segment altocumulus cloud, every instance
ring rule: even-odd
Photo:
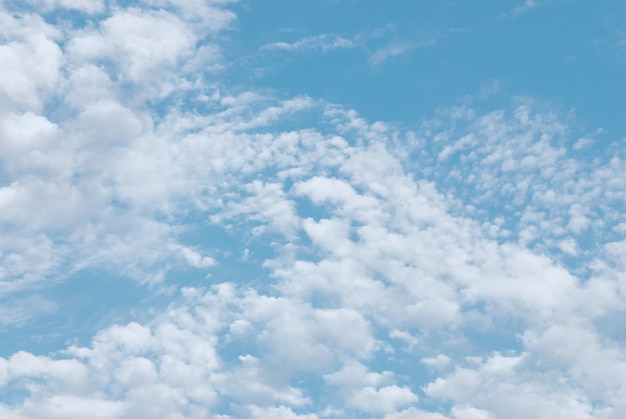
[[[625,159],[618,149],[591,157],[584,150],[595,139],[579,137],[564,115],[537,100],[517,98],[489,112],[466,105],[443,108],[413,130],[366,120],[350,108],[305,96],[291,97],[214,82],[225,67],[222,33],[231,29],[237,19],[229,1],[144,1],[125,6],[110,2],[56,1],[5,2],[0,8],[0,160],[0,294],[15,310],[0,310],[0,326],[34,327],[42,316],[71,301],[45,301],[37,292],[88,270],[125,278],[171,299],[166,307],[104,326],[85,344],[69,344],[39,355],[26,348],[0,359],[0,415],[4,418],[321,418],[325,417],[444,418],[618,418],[626,416],[626,356],[619,325],[625,309],[626,276]],[[216,274],[235,259],[253,264],[261,279],[230,268],[227,280],[178,285],[173,278],[197,269]],[[187,234],[193,227],[190,214],[230,237],[242,237],[235,245],[190,242]],[[274,44],[275,49],[350,47],[343,39],[323,36],[298,44]],[[86,24],[49,18],[69,10],[91,16]]]

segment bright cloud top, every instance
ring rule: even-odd
[[[89,281],[106,283],[108,276],[125,279],[122,295],[139,286],[159,306],[127,306],[121,319],[102,325],[90,340],[77,342],[74,331],[64,327],[61,345],[52,344],[44,351],[24,347],[0,358],[0,415],[4,418],[344,418],[619,418],[626,415],[626,356],[623,335],[626,252],[626,160],[617,142],[596,149],[600,134],[583,134],[570,117],[541,100],[517,97],[485,111],[479,97],[466,97],[462,104],[442,108],[413,127],[368,120],[349,107],[307,95],[288,95],[234,83],[225,76],[236,65],[226,60],[226,34],[238,24],[232,1],[144,1],[131,4],[67,1],[4,2],[0,7],[0,160],[0,294],[7,309],[0,310],[0,326],[7,339],[22,330],[45,328],[45,317],[81,299],[78,278],[89,273]],[[353,40],[331,34],[261,45],[260,51],[327,51],[355,48]],[[62,283],[79,290],[55,299],[46,295]],[[535,8],[535,2],[525,2],[518,10]]]

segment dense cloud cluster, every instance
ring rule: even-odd
[[[133,319],[103,328],[88,345],[70,345],[46,354],[32,354],[28,348],[0,359],[0,415],[4,418],[297,418],[370,417],[428,419],[529,418],[620,418],[626,415],[626,356],[620,336],[625,309],[626,159],[610,145],[593,156],[586,152],[595,136],[577,134],[566,115],[532,99],[514,99],[499,109],[486,111],[475,101],[442,110],[413,129],[363,119],[352,109],[303,96],[284,99],[275,94],[216,81],[225,66],[221,36],[236,20],[229,1],[145,0],[129,5],[79,0],[0,2],[0,294],[6,301],[90,268],[161,290],[171,273],[189,268],[218,272],[228,254],[255,264],[262,278],[233,277],[224,282],[178,286],[167,310],[140,322]],[[192,229],[191,214],[241,240],[237,249],[186,242],[185,233]],[[55,309],[55,303],[31,298],[9,310],[0,310],[0,325],[18,325]],[[351,41],[329,35],[263,49],[327,49],[353,47]]]

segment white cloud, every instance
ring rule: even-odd
[[[452,360],[447,356],[439,353],[436,357],[426,357],[421,359],[420,362],[428,367],[437,369],[441,369],[446,367],[450,364]]]
[[[335,34],[322,34],[322,35],[307,37],[293,43],[279,42],[269,44],[262,47],[261,50],[279,50],[292,52],[314,50],[318,50],[324,53],[337,49],[354,48],[358,46],[354,41],[347,39]]]
[[[401,412],[389,414],[384,416],[385,419],[446,419],[447,417],[439,413],[435,413],[426,411],[412,407]]]
[[[143,3],[153,6],[168,8],[172,8],[186,20],[190,22],[195,29],[204,31],[217,32],[228,28],[236,18],[235,13],[230,10],[223,8],[231,3],[235,3],[239,0],[143,0]]]
[[[252,231],[257,234],[263,232],[266,227],[292,237],[299,224],[299,219],[296,214],[293,201],[286,198],[281,184],[275,183],[265,184],[257,179],[244,188],[251,196],[239,202],[230,204],[224,212],[218,216],[213,217],[213,222],[219,222],[227,217],[246,216],[253,220],[262,222],[262,226]]]
[[[545,5],[547,3],[552,2],[552,0],[524,0],[520,4],[509,11],[501,15],[500,18],[506,19],[507,18],[518,18],[518,17],[534,10]]]
[[[38,18],[32,18],[24,22],[26,25],[31,24],[30,20],[34,20],[35,27],[20,31],[20,24],[12,17],[7,16],[1,8],[0,13],[10,28],[15,26],[19,28],[12,37],[4,36],[6,41],[0,47],[0,71],[3,75],[0,81],[0,96],[5,104],[0,109],[0,115],[5,115],[7,105],[16,112],[33,111],[39,111],[44,103],[40,95],[50,94],[59,81],[62,53],[54,38],[57,33]]]
[[[417,402],[418,398],[408,387],[401,387],[393,384],[394,376],[393,372],[374,373],[368,372],[364,365],[357,363],[349,363],[337,372],[323,376],[328,385],[337,387],[347,407],[355,409],[371,414],[383,414],[395,412],[399,407],[403,407]]]
[[[516,18],[537,9],[564,0],[524,0],[523,2],[514,8],[509,12],[502,15],[501,18]]]
[[[279,419],[315,419],[319,417],[314,414],[308,414],[300,415],[295,413],[289,408],[284,406],[264,408],[256,406],[250,406],[246,409],[251,418],[256,418],[260,419],[269,417]]]
[[[141,118],[141,115],[135,115],[133,111],[123,106],[115,101],[104,100],[94,102],[85,106],[78,116],[76,122],[76,130],[86,137],[98,141],[97,147],[107,147],[108,143],[112,145],[119,145],[135,139],[145,132],[151,130],[151,119],[148,117]]]
[[[252,290],[238,289],[229,284],[223,284],[208,291],[185,289],[186,300],[183,305],[174,306],[148,326],[135,323],[112,326],[95,336],[90,347],[69,347],[60,359],[20,352],[7,359],[0,358],[0,378],[2,383],[23,383],[31,394],[12,410],[33,417],[56,417],[63,414],[77,417],[89,411],[92,402],[102,406],[102,417],[142,417],[156,413],[164,417],[207,417],[208,412],[218,406],[219,397],[229,397],[242,402],[241,408],[255,415],[275,410],[264,406],[273,401],[295,407],[308,406],[310,402],[300,390],[287,384],[297,368],[306,370],[322,368],[331,372],[334,365],[314,360],[336,356],[324,346],[335,349],[339,359],[349,359],[371,346],[367,328],[358,323],[362,321],[349,312],[311,309],[284,298],[270,298],[255,294]],[[218,352],[229,326],[243,320],[256,324],[262,358],[241,354],[238,367],[224,362]],[[405,394],[406,390],[388,386],[381,389],[380,399],[389,396],[392,404],[404,403],[415,398]],[[288,406],[275,408],[287,417],[293,413]],[[345,330],[352,330],[352,338],[346,335]]]
[[[216,264],[216,260],[209,256],[203,256],[199,253],[192,249],[184,246],[180,246],[179,249],[186,261],[192,266],[197,268],[210,267]]]
[[[328,33],[303,38],[293,42],[280,41],[267,44],[262,46],[258,51],[280,51],[296,53],[313,52],[327,53],[332,51],[346,49],[358,49],[366,53],[369,64],[374,67],[392,58],[406,54],[415,49],[430,47],[436,45],[438,36],[426,37],[420,37],[416,39],[396,39],[390,40],[386,39],[396,32],[394,25],[389,25],[383,28],[367,33],[361,33],[347,38],[338,34]],[[385,46],[375,46],[385,41]]]
[[[518,16],[533,9],[534,9],[540,5],[540,2],[536,0],[525,0],[524,3],[517,7],[511,12],[513,16]]]
[[[405,54],[415,47],[408,43],[397,43],[388,45],[373,52],[369,58],[370,63],[374,66],[378,65],[387,60],[391,58]]]
[[[0,135],[5,139],[0,146],[0,155],[10,163],[21,156],[20,155],[33,149],[46,149],[49,144],[58,136],[59,132],[58,126],[42,116],[33,114],[32,112],[26,112],[22,114],[12,113],[4,116],[0,123]]]
[[[489,412],[469,406],[455,406],[452,410],[452,414],[454,419],[491,419],[495,417]]]
[[[72,39],[68,48],[69,55],[74,59],[81,62],[108,58],[114,60],[121,70],[121,76],[132,82],[139,82],[160,75],[164,70],[173,69],[181,57],[191,54],[194,41],[194,35],[179,18],[163,10],[152,12],[135,9],[129,9],[117,12],[100,24],[101,30],[97,32],[87,31]]]
[[[158,96],[175,85],[184,86],[186,74],[176,74],[176,68],[183,67],[197,37],[208,37],[207,32],[223,29],[232,18],[232,12],[213,13],[211,19],[224,19],[222,24],[200,28],[167,12],[131,8],[116,9],[95,28],[89,25],[84,29],[55,28],[46,24],[38,15],[1,12],[4,24],[2,36],[10,41],[0,48],[6,59],[0,61],[6,66],[0,92],[7,97],[7,109],[0,110],[0,158],[3,162],[2,173],[7,182],[0,186],[3,228],[16,229],[31,249],[26,253],[19,240],[8,240],[2,249],[4,290],[17,289],[47,276],[60,274],[53,271],[72,257],[71,269],[92,266],[118,266],[123,273],[146,282],[158,281],[172,265],[167,259],[173,257],[197,267],[206,267],[214,263],[213,259],[178,251],[174,231],[164,224],[155,223],[150,219],[155,208],[165,212],[174,210],[165,202],[180,184],[182,172],[165,181],[176,169],[171,164],[176,157],[162,152],[169,147],[167,140],[155,149],[153,116],[146,113],[138,103],[145,98]],[[55,123],[41,110],[50,100],[69,105],[55,116]],[[139,93],[133,97],[126,96],[121,89],[122,83],[132,87],[134,82]],[[41,263],[31,258],[45,244],[45,257],[39,252]],[[207,5],[207,12],[218,12],[219,4]],[[119,72],[112,69],[108,60],[117,62]],[[151,92],[143,83],[159,88]],[[63,50],[57,44],[61,39],[65,42]],[[29,61],[34,55],[38,58],[36,64]],[[159,263],[162,269],[149,269]],[[165,33],[166,42],[158,37]]]

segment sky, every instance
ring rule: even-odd
[[[524,419],[626,418],[626,305],[626,79],[626,4],[613,0],[391,1],[349,0],[0,0],[0,417],[8,419],[243,418]]]

